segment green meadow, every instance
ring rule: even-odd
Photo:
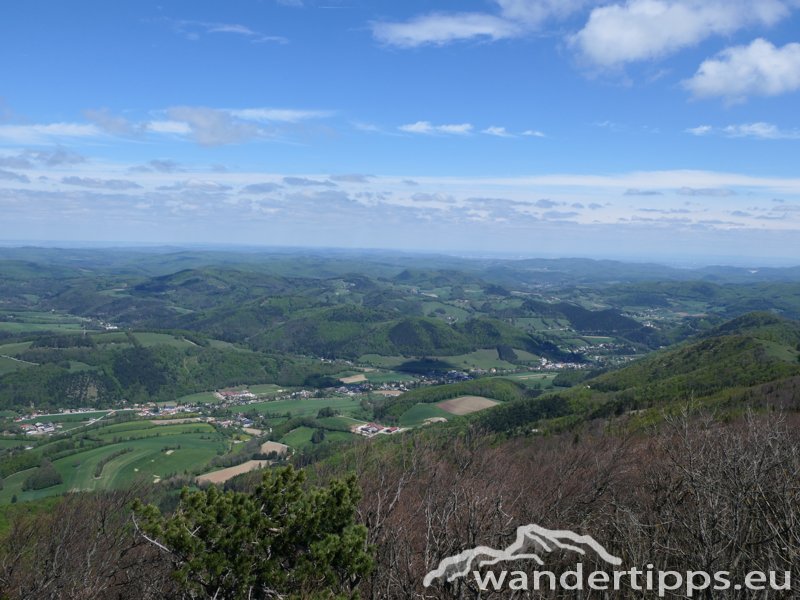
[[[255,411],[262,414],[273,414],[283,416],[288,413],[293,417],[315,417],[320,409],[330,407],[342,415],[352,415],[358,413],[361,409],[359,397],[337,397],[322,398],[303,398],[260,402],[249,404],[244,407],[233,407],[228,410],[232,413]]]
[[[204,466],[219,453],[228,451],[231,446],[230,440],[205,423],[193,423],[169,425],[155,425],[146,420],[113,424],[92,430],[90,434],[93,441],[102,441],[105,445],[84,450],[77,448],[75,452],[53,461],[53,465],[63,479],[63,483],[43,489],[22,491],[23,484],[34,469],[17,472],[5,478],[3,488],[0,492],[0,504],[9,503],[15,495],[19,503],[74,491],[124,488],[140,478],[150,482],[177,474],[191,473]],[[97,477],[98,464],[108,460]],[[45,443],[36,448],[45,451],[50,444]]]

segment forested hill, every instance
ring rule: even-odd
[[[751,313],[726,323],[687,342],[655,352],[627,366],[576,382],[572,388],[499,406],[480,416],[479,420],[491,429],[508,430],[530,425],[542,419],[565,417],[589,420],[653,408],[660,410],[676,403],[692,403],[698,406],[716,407],[736,412],[751,402],[770,396],[773,388],[780,390],[787,386],[796,390],[800,367],[800,322],[781,318],[768,313]],[[793,406],[798,404],[796,391],[791,393]]]

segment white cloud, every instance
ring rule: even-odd
[[[772,25],[790,13],[784,1],[778,0],[644,0],[629,0],[623,4],[616,4],[595,8],[591,13],[588,21],[583,29],[570,38],[570,43],[589,62],[603,68],[621,67],[626,63],[660,58],[687,47],[691,47],[710,37],[718,35],[728,35],[750,25]]]
[[[280,122],[293,123],[305,120],[325,118],[332,115],[332,111],[316,110],[282,109],[268,108],[248,108],[229,110],[230,114],[241,119],[262,122]]]
[[[282,43],[288,43],[288,40],[282,36],[268,35],[241,24],[233,23],[209,22],[185,20],[175,22],[175,26],[178,32],[184,35],[187,39],[194,40],[198,40],[201,34],[229,34],[241,36],[255,43],[269,42]]]
[[[722,135],[731,138],[749,138],[769,140],[788,139],[800,139],[800,130],[795,129],[791,130],[782,129],[775,124],[764,122],[753,122],[749,123],[733,124],[723,127],[716,128],[709,125],[703,125],[693,128],[687,129],[686,132],[697,136],[716,135]]]
[[[724,128],[724,133],[730,137],[747,137],[763,139],[800,139],[800,131],[796,130],[783,130],[773,124],[762,122],[749,123],[734,125],[730,125]]]
[[[779,49],[767,40],[759,38],[747,46],[738,46],[727,48],[714,57],[703,62],[694,76],[684,82],[685,87],[691,91],[695,97],[703,98],[712,97],[724,97],[731,101],[741,100],[749,96],[773,96],[795,91],[800,89],[800,43],[790,43]]]
[[[430,122],[426,121],[418,121],[411,124],[402,125],[397,128],[402,131],[410,133],[427,134],[431,134],[435,132],[435,128]]]
[[[408,48],[426,45],[442,45],[456,41],[477,38],[496,40],[516,36],[521,32],[519,25],[502,18],[482,13],[434,13],[417,17],[406,22],[378,22],[372,24],[373,35],[378,41],[390,45]]]
[[[85,110],[84,115],[91,123],[56,123],[19,125],[5,124],[0,125],[0,141],[22,145],[32,145],[56,142],[69,138],[92,138],[110,136],[125,138],[138,136],[146,133],[178,136],[188,138],[204,146],[213,146],[245,142],[253,139],[273,137],[278,129],[266,127],[270,124],[294,124],[305,120],[326,118],[333,115],[333,111],[283,108],[264,108],[222,109],[200,106],[177,106],[154,112],[156,118],[134,121],[114,114],[106,108]]]
[[[416,121],[418,122],[399,126],[398,129],[407,133],[424,134],[429,135],[436,134],[467,135],[471,133],[473,129],[473,125],[468,123],[456,124],[452,124],[434,125],[428,121]]]
[[[709,134],[713,132],[713,127],[708,125],[701,125],[696,127],[687,129],[686,132],[696,136],[704,136]]]
[[[541,131],[537,130],[527,130],[522,133],[522,135],[531,137],[535,137],[542,138],[546,137],[546,134]]]
[[[497,137],[504,137],[506,138],[511,137],[515,137],[512,133],[508,132],[505,127],[495,126],[491,126],[481,131],[481,133]]]
[[[530,26],[538,26],[548,19],[553,18],[566,18],[586,5],[594,3],[598,0],[495,0],[496,4],[500,7],[502,15],[509,20],[521,21]]]
[[[92,124],[70,123],[62,123],[22,125],[0,125],[0,140],[20,144],[39,144],[62,138],[88,138],[101,136],[102,132],[98,127]]]
[[[461,124],[451,124],[441,125],[437,127],[437,131],[448,134],[461,135],[466,135],[472,132],[473,126],[468,123],[463,123]]]
[[[404,22],[372,22],[373,36],[382,43],[394,46],[409,48],[427,45],[442,45],[463,40],[480,39],[493,41],[520,36],[538,29],[547,19],[564,19],[587,4],[593,3],[598,0],[494,0],[499,12],[495,14],[480,12],[436,12],[418,16]]]

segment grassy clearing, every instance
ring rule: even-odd
[[[110,411],[94,411],[90,412],[59,413],[53,414],[40,415],[20,422],[25,423],[49,422],[54,423],[66,423],[85,422],[94,419],[98,419],[107,415]],[[118,414],[124,412],[118,410]]]
[[[90,370],[98,370],[98,368],[82,362],[78,361],[69,361],[70,371],[75,372],[85,371]]]
[[[765,349],[767,356],[795,364],[800,360],[800,355],[796,349],[781,343],[763,340],[761,342]]]
[[[14,448],[22,446],[23,447],[29,445],[31,442],[31,440],[25,440],[4,438],[0,437],[0,449]]]
[[[107,441],[112,441],[116,438],[122,441],[129,438],[146,437],[167,437],[184,434],[208,434],[215,433],[216,430],[209,423],[183,423],[159,425],[149,422],[136,421],[140,427],[125,429],[103,428],[92,436]]]
[[[350,397],[332,397],[328,398],[311,398],[260,402],[247,405],[246,411],[254,410],[262,414],[273,414],[283,416],[288,413],[293,417],[302,416],[315,417],[321,408],[330,407],[344,415],[353,415],[361,410],[359,399]],[[228,412],[240,412],[242,407],[232,407]]]
[[[311,443],[311,437],[314,433],[314,429],[307,427],[298,427],[285,435],[280,441],[281,443],[294,448],[300,448]]]
[[[446,356],[434,357],[447,362],[459,369],[479,369],[488,370],[493,368],[498,369],[509,370],[517,368],[514,364],[499,359],[498,354],[496,349],[493,348],[489,349],[481,349],[471,353],[454,356]]]
[[[229,342],[224,341],[215,339],[209,339],[208,341],[210,347],[225,350],[233,350],[250,353],[252,350],[245,348],[240,347],[233,344]]]
[[[449,420],[454,416],[438,407],[436,404],[422,403],[418,403],[413,406],[402,415],[399,420],[401,426],[406,427],[411,427],[423,424],[427,419],[441,417]]]
[[[10,357],[0,356],[0,376],[16,371],[24,369],[29,367],[34,366],[32,363],[21,361]]]
[[[409,360],[407,357],[399,356],[384,356],[376,354],[367,354],[362,356],[358,360],[359,363],[380,368],[392,369],[401,365]]]
[[[302,449],[316,446],[311,442],[311,438],[315,430],[308,427],[298,427],[285,435],[280,441],[282,443],[293,448]],[[325,443],[347,441],[354,439],[355,435],[348,432],[325,430]]]
[[[130,345],[130,341],[124,332],[107,332],[103,333],[96,333],[91,335],[97,345],[114,344],[123,344]]]
[[[16,356],[28,350],[32,344],[31,340],[26,342],[22,342],[12,343],[0,345],[0,355],[11,356]]]
[[[39,323],[17,322],[0,322],[0,331],[3,331],[17,334],[20,333],[50,332],[63,333],[78,333],[82,331],[82,325],[79,323]]]
[[[190,348],[197,345],[181,337],[163,333],[145,332],[135,332],[134,336],[142,346],[149,347],[160,345],[166,345],[182,349]]]
[[[426,301],[421,304],[423,312],[426,316],[433,317],[450,317],[457,320],[464,320],[468,318],[470,314],[469,312],[462,308],[438,301]]]
[[[361,420],[349,417],[339,416],[335,417],[326,417],[317,420],[324,426],[334,428],[350,428],[350,427],[366,423],[366,421]]]
[[[217,403],[221,401],[216,397],[213,392],[201,392],[199,393],[191,394],[178,398],[175,402],[180,405],[181,404],[191,405]]]
[[[525,372],[521,373],[503,375],[502,379],[508,379],[519,383],[527,387],[532,388],[538,387],[544,390],[552,387],[552,383],[557,374],[554,372]]]
[[[524,350],[515,348],[514,351],[517,355],[520,362],[524,362],[539,363],[540,359],[538,355],[533,354]]]
[[[579,348],[585,345],[586,341],[581,338],[577,337],[563,337],[560,341],[561,344],[573,349]]]
[[[260,395],[264,395],[280,393],[286,391],[285,389],[278,385],[274,384],[256,384],[258,385],[253,385],[248,388],[252,393]]]

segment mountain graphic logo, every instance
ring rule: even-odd
[[[544,561],[539,554],[552,552],[558,549],[573,551],[581,555],[586,555],[588,549],[593,550],[603,561],[618,567],[622,562],[621,558],[612,555],[600,544],[589,535],[581,535],[568,530],[551,530],[535,524],[530,524],[518,527],[515,541],[505,549],[496,549],[485,546],[480,546],[443,559],[435,570],[428,572],[423,581],[424,586],[428,587],[436,580],[444,577],[448,581],[453,581],[458,578],[466,576],[471,570],[508,561],[532,560],[543,567]]]

